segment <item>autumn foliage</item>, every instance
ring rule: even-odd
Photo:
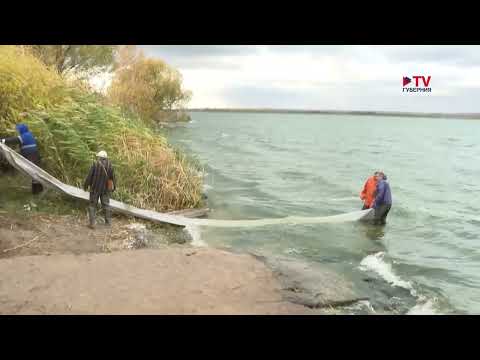
[[[148,122],[158,120],[162,113],[166,110],[181,109],[190,98],[192,94],[182,88],[182,77],[180,73],[162,60],[147,58],[133,46],[124,46],[119,50],[118,59],[112,82],[108,90],[108,98],[114,104],[120,107],[125,111],[136,114],[144,120]]]

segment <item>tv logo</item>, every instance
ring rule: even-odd
[[[406,86],[412,83],[412,79],[407,76],[403,76],[403,92],[431,92],[431,87],[428,87],[430,83],[431,79],[431,76],[412,76],[412,77],[415,81],[415,87],[412,87],[413,84],[408,87]],[[420,86],[420,80],[422,80],[423,86]]]

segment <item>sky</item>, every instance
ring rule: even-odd
[[[150,57],[160,58],[179,70],[183,76],[184,87],[194,93],[188,108],[260,108],[379,111],[431,112],[480,112],[480,46],[466,45],[418,46],[308,45],[141,45],[141,49]],[[430,76],[431,93],[402,93],[402,80],[405,75],[413,80],[413,76]]]

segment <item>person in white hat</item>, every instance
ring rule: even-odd
[[[109,205],[111,192],[116,191],[116,181],[114,169],[111,163],[108,159],[108,154],[103,150],[97,153],[97,160],[92,165],[85,181],[84,185],[84,189],[86,192],[90,188],[89,215],[89,227],[93,229],[95,226],[95,219],[98,200],[100,200],[105,213],[105,224],[109,226],[111,223],[111,210]]]

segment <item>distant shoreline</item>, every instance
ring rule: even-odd
[[[284,109],[243,109],[229,108],[231,109],[223,108],[195,108],[191,109],[186,109],[187,112],[227,112],[250,113],[261,113],[304,114],[319,114],[342,115],[351,115],[374,116],[383,116],[406,117],[442,118],[474,119],[480,119],[480,113],[429,113],[407,112],[372,111],[348,111],[326,110],[306,110]]]

